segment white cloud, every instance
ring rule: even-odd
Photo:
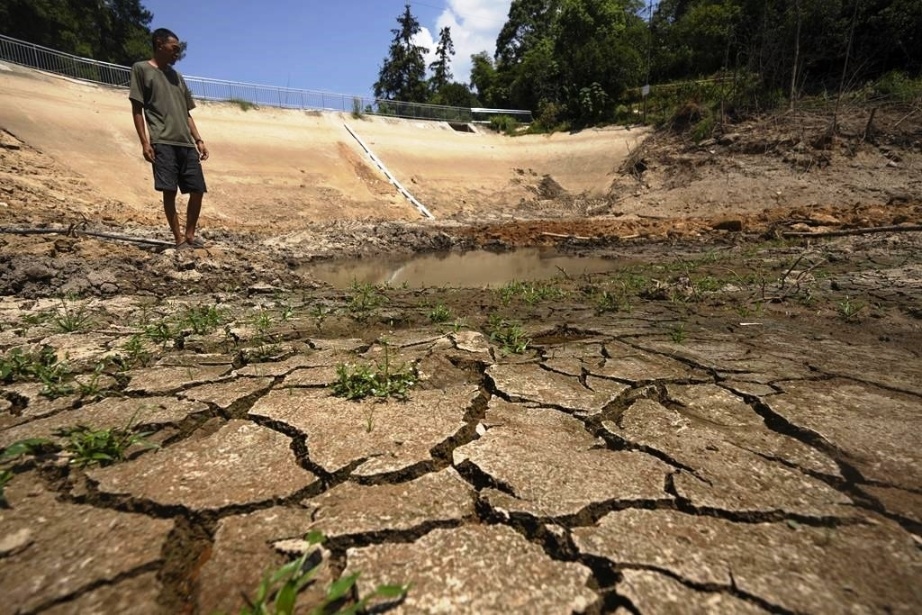
[[[462,83],[469,83],[471,64],[470,56],[486,50],[491,57],[494,55],[496,39],[507,18],[511,0],[447,0],[446,9],[437,17],[433,30],[423,27],[413,42],[429,49],[430,53],[426,58],[427,66],[435,60],[435,50],[439,33],[443,27],[449,27],[456,54],[452,57],[451,68],[455,81]]]

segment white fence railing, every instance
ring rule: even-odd
[[[244,102],[258,106],[350,112],[406,118],[458,122],[470,122],[476,119],[471,108],[411,103],[332,93],[212,79],[183,75],[195,98],[203,100]],[[0,35],[0,60],[74,78],[117,87],[128,87],[130,71],[128,67],[75,56],[37,45]],[[531,123],[531,111],[491,109],[493,115],[508,115],[523,123]]]

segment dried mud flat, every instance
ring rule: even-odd
[[[293,559],[315,529],[326,536],[318,580],[302,599],[307,606],[333,580],[360,570],[357,592],[365,596],[380,584],[411,584],[396,613],[918,612],[922,607],[922,261],[920,165],[919,125],[907,121],[870,142],[846,135],[818,148],[775,120],[742,127],[735,137],[696,146],[658,134],[624,163],[605,196],[570,195],[541,179],[533,197],[483,220],[461,215],[449,222],[326,222],[274,236],[206,223],[210,249],[189,254],[75,234],[4,234],[0,239],[0,341],[5,369],[0,390],[0,449],[33,437],[52,440],[34,454],[5,461],[7,507],[0,509],[0,585],[8,611],[18,613],[206,613],[239,611],[267,571]],[[311,278],[309,262],[322,257],[542,245],[619,259],[611,272],[484,289],[331,288]],[[94,187],[28,143],[2,132],[4,224],[45,230],[80,216],[74,202],[91,203]],[[419,381],[405,399],[351,401],[332,395],[340,365],[383,366],[414,369]],[[60,431],[80,425],[103,431],[135,426],[155,448],[134,445],[120,464],[82,466]],[[113,200],[105,220],[73,229],[154,237],[159,223],[135,218]],[[757,200],[780,191],[771,207],[734,207],[745,189]],[[829,234],[874,226],[901,226],[894,232],[834,236]]]

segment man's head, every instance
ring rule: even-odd
[[[178,61],[182,54],[182,46],[176,34],[170,30],[165,28],[158,28],[152,34],[152,43],[154,54],[154,58],[163,63],[172,65]]]

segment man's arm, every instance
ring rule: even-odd
[[[146,126],[143,114],[143,104],[135,100],[131,100],[133,121],[137,133],[142,147],[142,152],[144,157],[148,162],[153,163],[155,154],[147,136]]]
[[[191,114],[187,114],[187,120],[190,132],[194,140],[202,161],[208,160],[209,155],[209,151],[204,141],[201,137],[197,129],[197,127]]]

